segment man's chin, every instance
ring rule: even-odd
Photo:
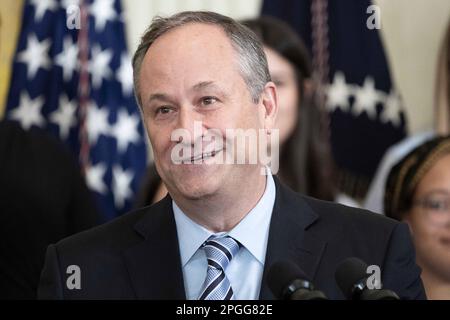
[[[218,169],[215,165],[211,166],[202,164],[204,165],[181,165],[174,176],[173,180],[180,195],[188,199],[195,199],[204,198],[217,192],[220,186],[221,174],[216,170]]]
[[[221,166],[216,164],[209,164],[202,163],[198,164],[184,164],[174,165],[171,171],[175,181],[182,183],[194,184],[198,182],[203,182],[206,180],[217,179],[219,174],[221,170]]]
[[[191,200],[196,200],[205,199],[217,193],[217,188],[211,185],[204,184],[204,183],[200,185],[198,184],[187,184],[187,183],[177,187],[178,191],[183,198]]]

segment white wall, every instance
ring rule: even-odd
[[[376,4],[380,6],[381,12],[381,30],[391,68],[391,72],[405,103],[409,118],[409,127],[411,132],[418,132],[432,127],[434,123],[433,115],[434,101],[434,93],[438,54],[439,46],[443,40],[445,31],[450,18],[450,0],[375,0]]]
[[[262,0],[121,0],[125,11],[125,18],[127,22],[127,32],[130,51],[133,52],[139,43],[139,39],[142,34],[149,25],[153,16],[158,15],[170,15],[180,11],[189,10],[204,10],[213,11],[239,19],[251,18],[256,17],[259,13]]]

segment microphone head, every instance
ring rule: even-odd
[[[306,275],[297,265],[290,261],[286,260],[275,262],[269,269],[267,277],[267,282],[270,289],[277,299],[284,299],[288,288],[296,280],[304,280],[309,281]]]
[[[346,298],[351,299],[354,293],[355,285],[359,283],[362,280],[368,277],[367,270],[367,264],[358,258],[352,257],[353,258],[348,258],[341,262],[338,266],[335,273],[335,279],[339,287],[346,297]]]

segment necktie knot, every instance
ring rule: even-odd
[[[235,240],[229,236],[221,237],[213,237],[204,242],[203,246],[208,262],[208,266],[218,269],[225,270],[228,265],[239,250],[239,243]]]

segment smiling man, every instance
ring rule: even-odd
[[[340,261],[353,256],[381,267],[385,288],[396,291],[402,298],[425,298],[407,227],[403,224],[356,209],[316,200],[294,193],[280,183],[258,156],[256,162],[249,161],[254,152],[267,147],[255,139],[248,150],[235,150],[238,136],[229,132],[254,132],[268,136],[272,135],[277,109],[276,87],[270,80],[266,59],[261,45],[252,32],[228,17],[209,12],[183,12],[168,18],[155,18],[143,36],[133,60],[135,91],[153,150],[156,168],[169,193],[163,200],[151,206],[125,215],[109,223],[49,246],[39,292],[40,298],[75,299],[269,299],[274,298],[266,283],[267,270],[275,261],[288,259],[298,265],[306,274],[329,298],[342,299],[343,295],[334,283],[334,272]],[[73,276],[66,271],[72,265],[79,267],[79,287],[67,286]],[[174,160],[174,149],[182,146],[181,163]],[[245,151],[244,164],[236,160]],[[212,131],[217,139],[205,139]],[[181,130],[187,134],[179,136],[173,133]],[[221,157],[229,161],[217,161]]]

